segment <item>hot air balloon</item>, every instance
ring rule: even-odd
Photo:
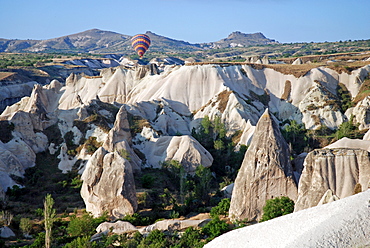
[[[147,35],[143,34],[138,34],[134,36],[133,36],[131,40],[131,44],[133,48],[141,58],[145,53],[149,47],[151,43],[150,39]]]

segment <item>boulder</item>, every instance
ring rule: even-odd
[[[100,224],[99,225],[96,229],[97,234],[98,233],[105,232],[111,232],[117,234],[121,234],[131,232],[139,230],[129,222],[125,221],[120,221],[120,220],[113,223],[108,222],[104,222]]]
[[[370,177],[370,164],[369,153],[366,151],[361,149],[339,148],[326,148],[322,149],[316,149],[308,154],[304,162],[304,168],[300,180],[298,188],[298,198],[295,207],[295,211],[300,210],[318,205],[318,204],[329,188],[333,193],[335,195],[341,199],[353,195],[356,184],[360,184],[362,188],[362,191],[368,189]]]
[[[345,113],[345,114],[349,120],[353,115],[354,119],[355,120],[353,120],[355,124],[359,124],[359,129],[361,130],[370,128],[370,96],[367,96],[362,100],[357,103],[355,107],[351,108],[348,109]]]
[[[230,199],[232,195],[232,192],[234,187],[234,183],[230,183],[232,184],[226,186],[221,189],[221,193],[223,193],[224,197],[228,198]]]
[[[14,175],[19,177],[23,177],[24,172],[25,172],[23,167],[22,164],[17,157],[18,156],[7,149],[6,149],[5,145],[0,141],[0,171],[8,173],[10,175]]]
[[[81,190],[81,195],[86,205],[86,210],[96,216],[100,216],[106,211],[114,218],[121,218],[129,214],[133,214],[137,208],[137,203],[134,179],[132,169],[130,162],[122,157],[117,152],[109,153],[102,147],[95,152],[89,160],[81,177],[83,184]]]
[[[5,149],[12,153],[16,158],[22,166],[24,170],[35,165],[36,155],[34,151],[21,139],[18,137],[14,137],[13,139],[6,143],[2,143],[0,140],[0,149]],[[4,161],[4,159],[0,159],[0,161]]]
[[[319,202],[318,205],[322,205],[328,203],[338,200],[339,200],[339,197],[336,196],[331,189],[328,189],[323,196]]]
[[[4,226],[0,228],[0,237],[3,238],[9,238],[14,237],[16,236],[14,232],[7,226]]]
[[[148,233],[154,230],[169,231],[171,232],[185,230],[186,228],[193,227],[201,227],[203,226],[210,221],[210,219],[194,220],[189,220],[191,219],[186,220],[172,219],[169,219],[165,220],[159,221],[153,224],[138,230],[141,233]]]
[[[124,106],[122,106],[117,114],[115,122],[113,128],[109,131],[108,135],[103,144],[103,148],[110,152],[114,152],[115,151],[125,158],[129,160],[131,165],[134,172],[137,172],[141,171],[141,165],[142,161],[133,150],[131,146],[132,144],[132,140],[131,136],[129,123],[127,117],[127,112]]]
[[[119,141],[124,140],[126,140],[129,144],[133,143],[131,141],[131,136],[129,123],[127,117],[127,112],[124,106],[121,106],[116,116],[116,117],[113,128],[109,131],[108,136],[105,142],[105,149],[112,151],[113,145]]]
[[[295,201],[297,196],[297,187],[293,177],[293,170],[290,163],[288,146],[282,135],[276,122],[266,109],[257,124],[250,146],[247,151],[235,182],[230,204],[229,215],[232,219],[241,220],[246,219],[251,220],[260,219],[262,215],[262,209],[268,199],[283,196],[287,196]]]
[[[292,65],[299,65],[303,64],[303,62],[301,58],[297,58],[297,59],[293,61]]]
[[[48,146],[48,141],[47,136],[38,130],[34,128],[32,118],[33,120],[33,116],[26,112],[19,111],[12,116],[10,120],[15,125],[15,129],[12,133],[14,137],[17,137],[23,140],[35,153],[42,152],[46,150]]]

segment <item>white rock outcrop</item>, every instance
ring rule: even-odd
[[[293,170],[289,158],[289,149],[287,144],[280,132],[278,124],[273,119],[266,108],[265,112],[261,117],[257,124],[250,146],[246,153],[242,164],[235,181],[230,204],[229,215],[232,219],[241,220],[245,219],[252,220],[260,219],[262,215],[262,209],[268,199],[283,196],[287,196],[295,201],[297,197],[297,187],[293,177]]]
[[[83,184],[81,190],[81,195],[85,203],[87,211],[92,213],[95,216],[101,216],[106,210],[109,215],[115,218],[121,218],[126,215],[133,214],[137,209],[137,203],[135,186],[132,168],[130,162],[122,157],[117,152],[109,153],[101,146],[93,155],[89,160],[81,177]]]
[[[104,222],[100,224],[99,225],[96,229],[97,234],[98,233],[107,232],[111,232],[116,234],[120,234],[137,231],[138,229],[129,222],[125,221],[120,221],[120,220],[113,223],[108,222]]]
[[[159,221],[153,224],[140,229],[139,230],[140,233],[148,233],[154,230],[169,231],[171,232],[183,230],[190,227],[201,227],[203,226],[211,220],[209,219],[195,220],[187,219],[189,220],[169,219],[165,220]]]
[[[329,188],[333,193],[335,195],[341,199],[353,195],[356,184],[360,184],[363,192],[369,188],[370,178],[370,160],[369,153],[366,151],[361,149],[341,148],[325,148],[323,149],[317,149],[309,153],[306,158],[304,164],[304,168],[298,186],[298,198],[295,207],[295,211],[316,206],[320,201],[326,192]]]
[[[165,161],[175,160],[181,163],[184,167],[187,173],[195,173],[196,167],[202,165],[205,167],[209,167],[212,165],[213,159],[212,155],[196,140],[192,137],[188,135],[181,136],[162,136],[157,139],[153,139],[144,143],[141,149],[145,155],[147,160],[147,166],[155,168],[161,168],[161,163]]]

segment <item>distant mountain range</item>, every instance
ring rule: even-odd
[[[131,43],[130,40],[132,36],[121,34],[115,32],[92,29],[83,32],[56,38],[44,40],[28,40],[6,39],[0,39],[0,52],[68,52],[91,53],[132,53]],[[188,42],[173,39],[158,35],[149,31],[145,33],[152,39],[151,51],[164,52],[189,52],[193,51],[217,48],[238,47],[245,47],[253,45],[261,45],[279,43],[274,40],[266,38],[262,33],[247,34],[239,32],[233,32],[228,37],[215,42],[192,44]]]

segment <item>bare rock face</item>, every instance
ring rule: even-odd
[[[193,220],[187,219],[189,220],[169,219],[165,220],[159,221],[151,225],[145,227],[139,230],[139,232],[143,234],[148,233],[154,230],[168,231],[172,232],[177,231],[184,230],[190,227],[201,227],[203,226],[211,220],[209,219]]]
[[[310,89],[299,104],[298,106],[303,115],[302,121],[307,129],[314,129],[318,128],[322,125],[329,127],[331,129],[335,129],[347,119],[340,111],[339,105],[336,103],[337,97],[333,94],[317,80],[314,85]]]
[[[361,149],[337,148],[335,149],[318,149],[311,152],[307,155],[304,164],[304,169],[301,176],[298,189],[298,198],[295,207],[295,211],[312,207],[317,205],[329,189],[338,197],[341,199],[353,195],[356,184],[360,184],[363,192],[369,187],[370,171],[370,164],[369,153]]]
[[[262,215],[262,209],[265,204],[266,200],[282,196],[287,196],[295,201],[297,197],[297,186],[293,179],[293,170],[289,158],[289,149],[287,144],[280,132],[278,125],[266,110],[258,122],[256,128],[251,144],[245,155],[243,162],[236,179],[232,195],[229,216],[233,219],[241,220],[246,218],[250,220],[259,219]]]
[[[130,162],[122,157],[117,152],[109,153],[101,146],[93,155],[88,162],[82,176],[83,183],[81,191],[81,195],[85,202],[87,211],[92,213],[95,216],[101,216],[106,210],[111,217],[121,218],[129,214],[133,214],[137,208],[137,203],[134,179]]]
[[[188,135],[181,136],[163,136],[157,139],[154,139],[145,143],[142,150],[146,157],[148,166],[155,168],[160,168],[162,162],[170,160],[174,160],[179,161],[183,165],[186,172],[189,173],[194,173],[196,169],[200,164],[205,167],[209,167],[212,165],[213,159],[212,155],[196,140],[192,137]]]
[[[366,96],[362,101],[358,102],[356,106],[347,110],[345,114],[349,120],[353,115],[354,117],[354,122],[358,124],[359,124],[359,129],[361,130],[370,128],[370,110],[369,112],[370,104],[370,96]]]
[[[127,117],[127,111],[126,111],[124,106],[121,106],[121,107],[118,113],[117,113],[115,122],[113,127],[110,131],[107,138],[107,145],[111,145],[117,143],[118,141],[125,140],[130,144],[131,144],[131,136],[129,123]]]
[[[138,229],[130,223],[126,221],[118,221],[114,223],[106,222],[101,223],[96,229],[97,234],[98,233],[105,232],[111,232],[117,234],[121,234],[131,232],[139,230]]]
[[[133,150],[129,144],[132,144],[132,140],[129,123],[127,117],[127,113],[124,106],[122,106],[116,116],[116,119],[113,128],[109,132],[107,137],[103,145],[103,148],[110,152],[114,152],[115,151],[125,158],[129,160],[131,165],[134,172],[139,172],[141,169],[141,160]]]
[[[292,65],[299,65],[303,64],[303,62],[301,58],[297,58],[297,59],[293,61]]]
[[[323,196],[319,202],[318,205],[322,205],[328,203],[338,200],[340,199],[335,195],[331,189],[328,189]]]

